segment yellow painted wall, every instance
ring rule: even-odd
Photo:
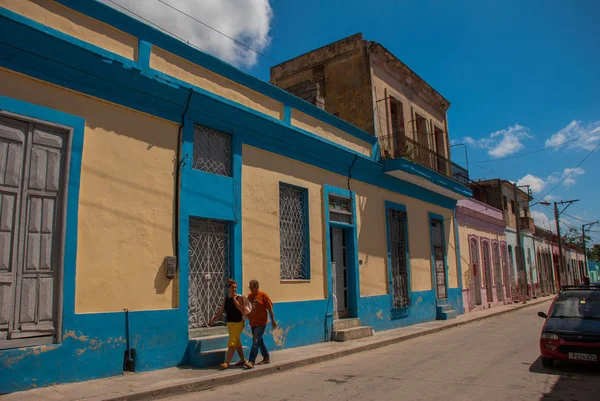
[[[154,69],[214,93],[232,101],[236,102],[277,119],[283,120],[283,104],[275,100],[229,80],[223,77],[164,50],[157,47],[153,47],[150,59],[150,67]]]
[[[348,178],[264,151],[244,145],[243,150],[242,186],[243,280],[258,279],[262,287],[277,302],[301,300],[324,299],[327,293],[325,272],[326,268],[323,193],[323,184],[346,188]],[[359,258],[364,263],[359,267],[360,275],[361,296],[374,296],[388,293],[387,247],[384,200],[402,204],[407,207],[411,267],[412,291],[432,290],[431,250],[429,233],[428,213],[433,212],[445,216],[445,230],[448,247],[449,287],[457,287],[458,283],[452,211],[411,198],[393,193],[361,182],[352,181],[352,189],[357,195],[357,221]],[[304,282],[281,282],[280,277],[279,186],[281,182],[307,188],[309,193],[311,280]]]
[[[483,263],[481,245],[481,239],[486,238],[490,240],[490,245],[492,240],[498,240],[501,245],[502,240],[506,242],[505,235],[500,235],[459,221],[459,234],[461,254],[461,263],[463,274],[463,282],[466,289],[466,284],[471,281],[472,266],[470,259],[470,247],[468,237],[470,235],[476,235],[478,238],[478,245],[479,261],[478,274],[481,274],[480,278],[481,288],[485,290],[485,270],[483,267]],[[491,260],[492,278],[492,282],[495,286],[495,277],[493,273],[493,263]],[[500,249],[500,263],[503,268],[503,257],[501,247]],[[510,268],[510,262],[506,261],[507,268]],[[490,247],[490,256],[492,251]]]
[[[137,38],[129,35],[108,25],[72,10],[50,0],[0,0],[0,6],[66,34],[87,42],[124,57],[133,60],[137,60]]]
[[[345,147],[368,156],[371,156],[371,145],[347,133],[321,121],[295,109],[292,109],[291,124],[296,127],[300,128]]]
[[[165,278],[162,262],[165,256],[174,254],[172,237],[173,185],[173,161],[179,127],[175,124],[10,72],[0,68],[0,94],[82,117],[86,120],[80,182],[76,285],[76,313],[122,311],[124,307],[139,310],[172,308],[176,299],[173,282]]]

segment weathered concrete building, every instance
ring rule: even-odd
[[[378,137],[382,159],[410,159],[441,174],[459,179],[469,177],[466,170],[450,162],[450,152],[448,135],[447,114],[450,102],[383,46],[376,42],[365,40],[359,33],[299,56],[271,68],[271,83],[276,85]]]

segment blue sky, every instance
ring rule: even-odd
[[[467,144],[471,179],[500,177],[508,180],[531,184],[537,196],[544,195],[572,170],[572,174],[549,193],[548,200],[580,199],[561,218],[564,223],[580,227],[582,222],[600,219],[600,149],[596,150],[578,169],[573,170],[600,141],[600,2],[591,0],[557,1],[415,1],[303,0],[224,0],[217,3],[200,0],[167,0],[195,17],[260,50],[266,57],[242,51],[230,40],[203,27],[182,15],[172,15],[154,1],[115,0],[134,8],[139,4],[140,13],[163,26],[169,26],[198,45],[264,80],[268,80],[270,66],[360,31],[366,39],[379,42],[391,51],[452,103],[448,113],[450,137],[453,141]],[[536,224],[554,227],[552,208],[536,206]],[[555,147],[532,155],[502,160],[495,160],[549,147]],[[464,165],[463,149],[457,146],[453,151],[453,159]],[[600,225],[596,225],[593,238],[600,243]],[[556,145],[582,136],[583,138],[561,146]]]
[[[600,140],[600,1],[508,1],[503,2],[475,1],[403,1],[381,0],[368,7],[366,2],[357,0],[303,1],[275,0],[271,2],[274,14],[271,44],[265,54],[279,62],[357,32],[362,32],[365,38],[381,43],[427,81],[452,103],[448,115],[451,140],[467,143],[471,177],[475,179],[500,177],[513,181],[532,184],[537,195],[543,195],[581,161]],[[600,219],[600,148],[550,194],[550,200],[581,199],[565,212],[587,221]],[[563,138],[589,137],[556,148],[528,156],[485,163],[476,163],[536,150],[559,144],[560,136],[549,139],[575,121]],[[268,79],[269,60],[263,58],[250,72],[263,79]],[[547,215],[547,220],[539,215],[540,224],[554,224],[552,208],[537,206],[533,209]],[[464,164],[463,149],[455,146],[452,158]],[[560,221],[580,227],[581,221],[563,214]],[[600,233],[593,237],[600,242]],[[591,229],[600,232],[598,225]]]

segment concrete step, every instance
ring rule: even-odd
[[[191,329],[189,331],[189,338],[195,338],[211,336],[218,335],[224,335],[228,334],[227,327],[225,326],[217,326],[213,327],[206,327]]]
[[[455,319],[457,316],[457,312],[454,310],[449,310],[438,315],[438,319],[441,320],[448,320]]]
[[[360,319],[356,318],[349,318],[345,319],[339,319],[334,321],[333,324],[333,331],[338,331],[352,328],[361,326],[360,325]]]
[[[373,334],[372,328],[368,326],[360,326],[341,330],[337,331],[333,331],[332,336],[332,341],[342,342],[349,341],[372,336]]]
[[[447,305],[448,303],[448,299],[446,298],[442,298],[444,299],[437,299],[437,301],[436,305],[439,306]]]
[[[229,338],[228,334],[218,334],[216,335],[192,338],[189,340],[190,344],[195,342],[194,352],[198,353],[210,351],[227,347],[228,339]]]
[[[438,314],[441,313],[447,312],[451,310],[452,310],[452,306],[449,304],[445,304],[443,305],[439,305],[437,306],[437,310]]]

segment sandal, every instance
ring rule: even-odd
[[[226,363],[222,363],[220,366],[220,370],[223,370],[228,369],[229,365]]]
[[[245,367],[246,369],[250,369],[254,368],[254,363],[248,361],[245,363]]]
[[[260,365],[270,364],[270,359],[263,359],[262,361],[257,364]]]
[[[238,362],[233,366],[240,367],[241,367],[246,365],[246,361],[244,360],[242,360]]]

